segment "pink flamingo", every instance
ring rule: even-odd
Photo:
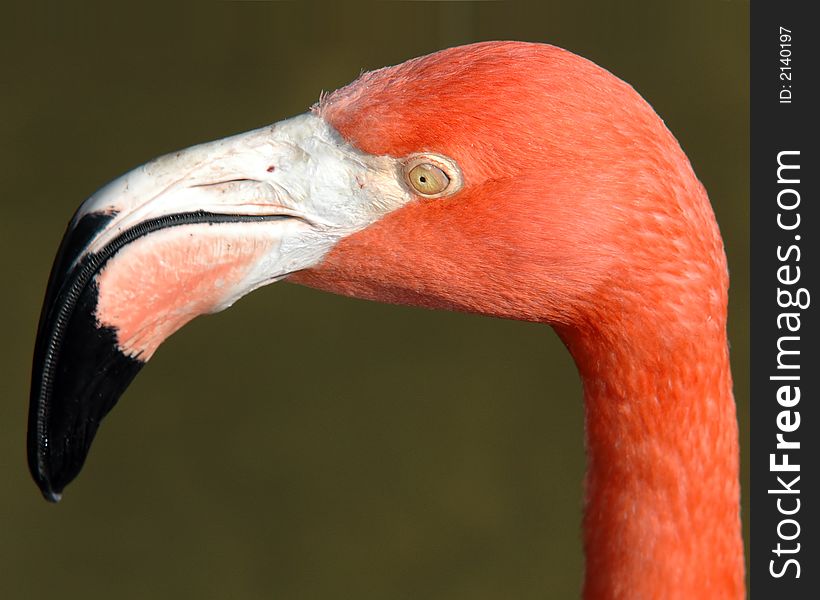
[[[64,486],[79,472],[100,420],[163,340],[195,316],[220,310],[259,286],[282,279],[361,298],[552,324],[576,361],[584,386],[588,462],[584,524],[585,598],[743,598],[744,568],[739,512],[738,436],[726,338],[727,272],[722,242],[706,193],[677,142],[651,108],[630,86],[588,61],[550,45],[492,42],[449,49],[364,75],[346,87],[325,96],[308,113],[259,130],[193,148],[152,161],[106,186],[79,208],[64,239],[49,281],[35,352],[29,431],[29,464],[46,498],[57,501]]]

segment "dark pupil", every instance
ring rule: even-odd
[[[422,183],[426,183],[427,182],[426,177],[422,175],[422,176],[419,177],[419,181]]]

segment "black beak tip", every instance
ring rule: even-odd
[[[113,216],[93,213],[84,217],[67,232],[52,269],[37,335],[33,365],[28,437],[28,458],[31,474],[46,500],[58,503],[66,485],[76,477],[82,468],[100,421],[107,414],[144,363],[138,359],[127,356],[119,349],[115,330],[98,325],[95,317],[98,295],[95,276],[102,264],[94,254],[81,254],[89,241]]]
[[[43,496],[47,501],[55,504],[59,502],[62,498],[62,491],[58,492],[52,489],[48,483],[49,482],[43,482],[37,481]]]
[[[29,441],[29,463],[32,476],[47,501],[57,503],[61,498],[63,490],[81,471],[100,423],[145,363],[125,355],[118,349],[111,330],[97,327],[91,320],[93,312],[81,304],[72,316],[68,334],[62,341],[60,354],[55,361],[54,374],[40,375],[35,381],[30,412]],[[96,291],[92,285],[87,291],[89,298],[96,298]],[[46,380],[52,382],[48,389],[41,383]]]
[[[31,475],[35,483],[38,487],[44,499],[52,503],[58,503],[61,499],[66,482],[64,477],[59,472],[55,473],[50,471],[47,463],[38,461],[36,450],[30,443],[29,452],[29,466]]]

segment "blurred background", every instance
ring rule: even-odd
[[[584,461],[581,390],[574,366],[555,334],[544,326],[362,302],[283,284],[257,291],[223,314],[197,320],[165,343],[103,425],[85,469],[57,507],[46,503],[27,474],[24,444],[31,354],[47,274],[65,226],[78,204],[108,180],[159,154],[267,124],[304,111],[325,91],[344,85],[363,71],[466,42],[501,38],[548,42],[586,56],[632,84],[652,104],[678,138],[711,196],[724,235],[732,277],[730,330],[736,394],[742,434],[744,489],[748,489],[748,180],[748,2],[710,0],[664,1],[522,3],[499,2],[330,4],[207,3],[173,7],[43,4],[27,10],[4,8],[2,67],[0,270],[6,282],[0,300],[3,340],[0,350],[0,598],[296,598],[577,598],[583,574],[580,529]]]

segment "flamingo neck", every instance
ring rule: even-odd
[[[576,360],[583,381],[588,462],[584,524],[586,563],[584,597],[588,599],[613,598],[744,598],[744,567],[740,520],[738,435],[724,319],[700,315],[701,327],[687,328],[667,315],[658,315],[655,324],[621,315],[616,325],[604,331],[558,330]]]

